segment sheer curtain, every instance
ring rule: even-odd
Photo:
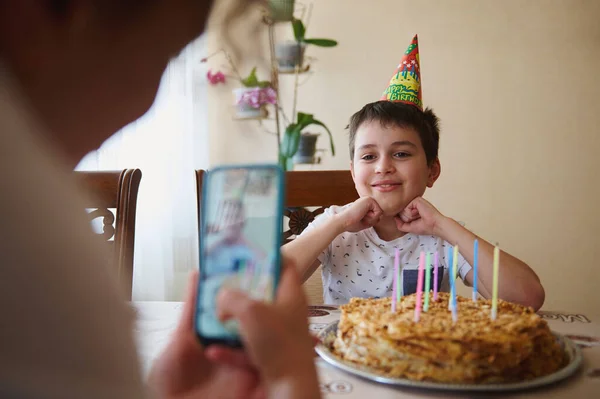
[[[197,267],[198,252],[197,217],[194,169],[208,167],[208,144],[205,64],[199,62],[205,54],[206,40],[204,35],[186,47],[179,56],[171,61],[164,73],[155,103],[144,116],[124,128],[104,143],[101,148],[87,155],[77,166],[77,170],[114,170],[128,168],[141,168],[142,174],[137,206],[133,294],[133,300],[178,300],[182,298],[187,276],[190,270]]]

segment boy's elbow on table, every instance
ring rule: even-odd
[[[544,303],[545,299],[545,291],[543,287],[539,278],[532,269],[530,269],[532,276],[523,281],[522,294],[522,299],[521,304],[532,307],[536,312],[540,309]]]
[[[525,290],[525,294],[523,304],[532,307],[537,312],[542,306],[545,300],[545,291],[543,287],[539,281],[537,281],[529,285],[529,287]]]
[[[500,298],[506,296],[506,300],[530,307],[537,311],[541,308],[545,300],[545,291],[539,280],[526,281],[515,282],[510,293],[506,291],[505,295],[499,294]]]

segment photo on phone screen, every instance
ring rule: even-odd
[[[220,343],[235,346],[240,346],[236,321],[220,322],[216,314],[216,296],[223,285],[245,291],[254,299],[267,301],[273,300],[279,276],[279,257],[282,220],[282,171],[278,166],[272,165],[240,167],[220,167],[208,172],[204,181],[201,216],[200,251],[200,277],[195,326],[197,334],[203,344]]]

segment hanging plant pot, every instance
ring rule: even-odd
[[[296,153],[293,157],[294,163],[311,164],[316,163],[316,159],[315,155],[316,151],[316,144],[319,134],[311,133],[303,133],[300,138],[298,149]]]
[[[271,19],[275,22],[281,22],[292,21],[293,17],[295,0],[269,0],[268,4],[269,8],[269,15]]]
[[[301,69],[304,61],[305,44],[294,41],[285,41],[287,42],[277,43],[275,50],[275,54],[280,72],[294,72],[297,66]]]
[[[267,117],[268,113],[266,107],[267,103],[274,103],[274,99],[272,99],[268,96],[274,95],[274,91],[271,89],[262,89],[258,87],[241,87],[233,90],[235,105],[235,117],[239,119],[263,119]]]

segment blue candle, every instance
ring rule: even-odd
[[[478,240],[476,239],[474,240],[473,271],[473,287],[472,298],[475,303],[477,300],[477,296],[478,292],[477,288],[478,282]]]

